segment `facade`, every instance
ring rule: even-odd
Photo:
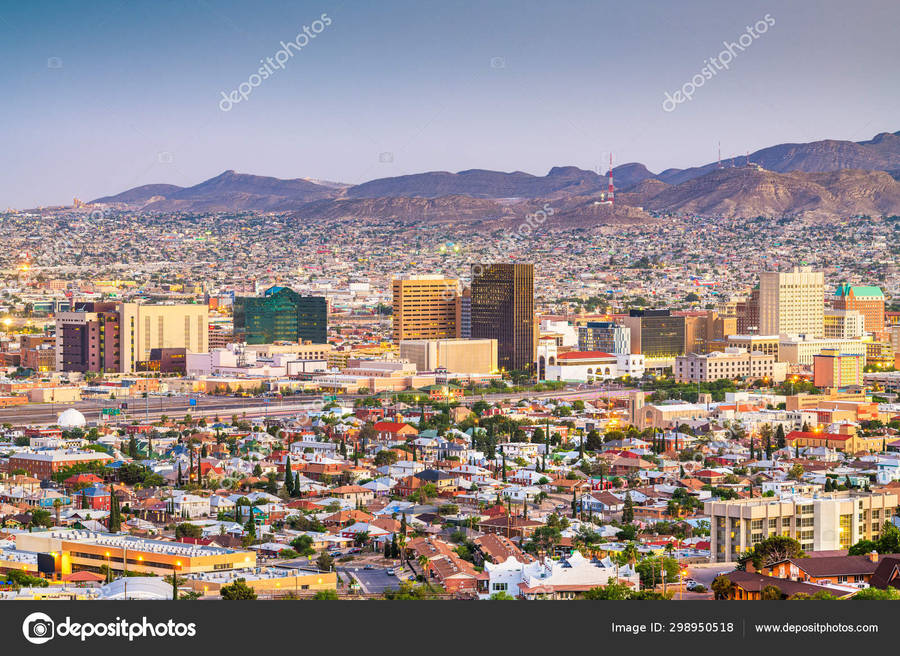
[[[848,284],[841,284],[837,288],[831,305],[837,310],[855,310],[864,316],[866,332],[881,333],[885,328],[885,298],[881,289],[876,286],[856,286]]]
[[[758,285],[751,292],[747,298],[737,302],[735,307],[736,319],[736,332],[743,335],[760,333],[760,289]]]
[[[727,347],[738,348],[742,348],[750,352],[760,352],[766,355],[770,355],[775,356],[778,360],[779,352],[780,337],[776,335],[767,336],[763,335],[749,335],[737,334],[728,336],[725,341]]]
[[[600,351],[613,354],[626,354],[631,353],[631,332],[629,328],[621,324],[610,322],[588,322],[585,326],[578,326],[578,351]]]
[[[151,361],[151,349],[181,349],[197,353],[206,352],[208,348],[208,306],[199,304],[161,305],[113,302],[79,304],[73,311],[59,313],[56,318],[57,324],[56,353],[57,369],[62,371],[131,373],[137,370],[138,362]]]
[[[798,336],[785,336],[780,340],[779,349],[779,360],[791,364],[811,366],[815,355],[820,354],[823,350],[830,349],[839,351],[843,354],[866,356],[866,343],[856,340],[834,339],[820,339],[808,338],[804,335]]]
[[[742,379],[760,379],[778,382],[777,378],[785,379],[786,367],[780,368],[780,376],[776,376],[776,360],[774,356],[737,348],[729,348],[722,352],[715,352],[705,355],[691,354],[677,357],[674,373],[677,383],[688,383],[710,382],[723,379],[733,380]]]
[[[209,572],[222,572],[238,569],[250,569],[256,566],[256,557],[253,551],[235,550],[218,547],[149,539],[117,534],[109,534],[80,530],[54,530],[37,533],[18,534],[16,541],[17,550],[55,554],[57,572],[63,575],[78,571],[88,571],[99,572],[105,564],[115,576],[120,576],[124,570],[158,576],[171,575],[174,570],[181,575]]]
[[[467,339],[472,338],[471,329],[471,288],[465,287],[459,299],[459,322],[460,338]]]
[[[461,312],[460,301],[460,284],[459,280],[437,275],[408,275],[392,280],[393,310],[393,340],[395,344],[405,340],[436,339],[450,339],[460,337]]]
[[[473,265],[472,287],[472,337],[496,339],[498,344],[498,363],[501,369],[512,370],[527,370],[533,367],[536,342],[536,327],[534,313],[534,264],[503,264]]]
[[[278,341],[323,344],[327,342],[327,302],[324,297],[310,296],[302,296],[289,288],[276,286],[269,289],[260,297],[236,297],[234,304],[234,333],[248,344],[270,344]]]
[[[105,463],[113,460],[112,456],[105,453],[89,451],[67,451],[57,450],[32,453],[25,452],[14,454],[10,457],[8,466],[10,471],[20,469],[24,470],[31,476],[41,479],[49,479],[53,474],[62,469],[79,464],[83,464],[95,462]]]
[[[851,339],[858,339],[862,337],[866,331],[866,323],[865,318],[861,313],[856,310],[832,309],[826,309],[824,312],[824,338]]]
[[[838,492],[812,497],[799,496],[782,499],[761,498],[725,501],[711,501],[704,504],[706,514],[710,517],[711,533],[710,562],[727,562],[734,561],[757,543],[771,536],[782,535],[797,539],[805,552],[838,550],[845,549],[863,539],[877,539],[884,522],[892,517],[899,498],[895,493],[871,494],[848,492]]]
[[[814,384],[818,387],[834,387],[838,388],[852,386],[861,386],[863,382],[865,356],[857,354],[845,354],[836,349],[824,349],[821,353],[813,356]]]
[[[498,348],[496,339],[441,339],[439,340],[405,340],[400,342],[400,358],[414,363],[418,371],[434,371],[438,369],[445,369],[450,372],[479,374],[496,372],[498,368]]]
[[[499,563],[485,562],[484,567],[488,578],[487,585],[480,592],[480,598],[489,599],[491,595],[503,593],[522,599],[576,599],[592,588],[603,587],[616,580],[635,590],[640,590],[640,578],[630,565],[617,567],[609,557],[601,561],[588,560],[576,550],[570,555],[560,561],[548,560],[542,562],[533,560],[525,562],[511,556]]]
[[[794,267],[791,272],[765,272],[760,274],[759,313],[759,333],[767,335],[787,333],[792,334],[805,334],[818,338],[824,337],[824,272],[814,271],[809,267]]]
[[[646,359],[659,358],[671,358],[684,354],[685,344],[685,316],[673,316],[668,309],[659,310],[631,310],[629,316],[624,318],[625,325],[630,329],[631,339],[631,353],[644,355]]]

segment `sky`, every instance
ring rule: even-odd
[[[308,177],[349,183],[432,170],[490,169],[545,174],[552,166],[571,165],[605,172],[612,152],[615,164],[639,161],[654,171],[715,161],[719,142],[724,158],[783,142],[803,142],[826,138],[864,140],[880,132],[900,130],[899,41],[896,36],[900,4],[893,0],[791,2],[681,0],[677,2],[452,0],[234,1],[227,0],[0,2],[0,140],[5,162],[0,173],[0,207],[26,208],[88,200],[152,182],[191,186],[227,170],[286,178]],[[267,80],[257,70],[268,64]]]

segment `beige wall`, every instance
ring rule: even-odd
[[[149,305],[124,302],[121,306],[121,355],[123,372],[133,372],[135,362],[149,359],[150,350],[154,348],[186,348],[189,352],[202,353],[208,352],[208,327],[209,323],[208,306],[204,304],[164,305]]]
[[[765,272],[760,274],[759,317],[760,321],[759,334],[770,335],[785,333],[796,334],[806,334],[816,337],[824,337],[824,273],[820,271],[813,271],[808,267],[796,268],[790,272]]]
[[[498,371],[498,348],[496,339],[454,339],[452,340],[405,340],[400,342],[400,359],[407,359],[415,364],[418,371],[433,371],[441,366],[450,372],[482,374]]]

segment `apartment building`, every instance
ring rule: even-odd
[[[709,501],[704,504],[705,513],[710,517],[711,534],[710,562],[728,562],[737,560],[739,556],[763,540],[778,535],[790,537],[799,541],[802,549],[807,552],[847,549],[861,539],[877,539],[885,521],[893,517],[897,509],[898,497],[897,493],[866,493],[847,491],[809,496],[796,496],[779,499],[771,498],[759,498],[723,501]]]
[[[793,334],[806,334],[818,338],[824,337],[824,272],[814,271],[809,267],[795,267],[789,272],[765,272],[760,274],[759,305],[759,333],[769,335],[786,333]]]

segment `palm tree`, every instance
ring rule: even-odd
[[[55,524],[58,526],[60,522],[60,509],[62,505],[62,501],[58,498],[55,498],[53,502],[53,506],[55,513]]]

